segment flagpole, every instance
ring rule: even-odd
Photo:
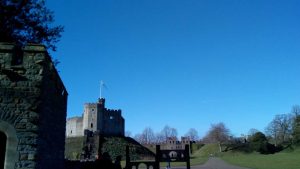
[[[100,100],[102,97],[102,85],[103,83],[101,79],[100,84]]]

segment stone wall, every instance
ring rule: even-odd
[[[102,133],[106,135],[115,135],[124,136],[124,129],[125,121],[121,114],[121,110],[114,110],[104,109],[102,113],[104,114],[103,117],[102,122],[103,120],[103,128]]]
[[[69,118],[67,119],[66,130],[66,136],[69,137],[84,136],[83,125],[83,118],[81,117],[71,117],[73,118]]]
[[[7,143],[4,169],[53,169],[64,169],[64,153],[65,131],[66,116],[67,96],[67,92],[44,46],[38,45],[31,45],[27,46],[22,50],[18,50],[14,45],[5,43],[0,43],[0,131],[6,134],[8,138]]]
[[[98,115],[97,103],[87,103],[85,104],[84,105],[83,122],[83,126],[82,130],[85,131],[83,130],[97,131],[97,113]]]
[[[161,149],[164,150],[183,150],[185,147],[185,145],[189,145],[189,146],[191,145],[191,141],[190,141],[189,137],[181,137],[181,141],[177,140],[177,137],[168,137],[165,143],[163,144],[161,144]]]

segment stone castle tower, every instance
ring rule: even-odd
[[[5,43],[0,43],[0,169],[15,169],[19,168],[26,169],[64,169],[64,163],[65,124],[66,120],[67,92],[44,46],[38,45],[29,45],[22,49],[16,48],[13,44]]]
[[[105,98],[100,98],[97,103],[86,103],[84,106],[84,111],[82,117],[75,117],[67,119],[66,134],[67,137],[71,137],[82,136],[84,135],[84,131],[87,130],[95,132],[97,132],[100,134],[109,135],[124,136],[125,126],[125,121],[123,117],[122,118],[121,110],[115,110],[107,109],[105,106]]]

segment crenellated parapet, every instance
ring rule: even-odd
[[[122,116],[121,115],[122,112],[121,109],[105,109],[106,113],[109,114]]]
[[[97,103],[85,103],[84,106],[89,107],[97,106]]]

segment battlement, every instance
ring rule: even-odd
[[[84,106],[87,107],[96,107],[97,105],[97,103],[85,103]]]
[[[1,67],[2,69],[21,68],[25,68],[34,63],[35,64],[40,64],[43,62],[51,60],[51,58],[48,54],[46,50],[45,46],[41,45],[32,44],[23,48],[19,48],[13,44],[12,43],[8,43],[0,42],[0,52],[4,54],[5,52],[5,62],[1,62],[6,64]],[[31,56],[33,55],[28,55],[28,53],[40,53],[42,54]],[[54,63],[50,62],[47,63],[53,64]]]
[[[67,121],[75,121],[82,120],[82,117],[77,116],[68,118],[67,117]]]
[[[122,112],[121,109],[105,109],[107,112],[112,113],[121,113]]]
[[[8,43],[0,42],[0,54],[1,52],[0,61],[0,73],[7,76],[12,82],[17,82],[16,85],[24,83],[29,80],[33,82],[31,87],[38,87],[42,85],[41,82],[44,76],[48,76],[52,77],[52,80],[55,80],[55,85],[61,95],[67,95],[66,89],[46,49],[44,45],[32,44],[26,46],[22,49],[17,48],[14,44]]]

